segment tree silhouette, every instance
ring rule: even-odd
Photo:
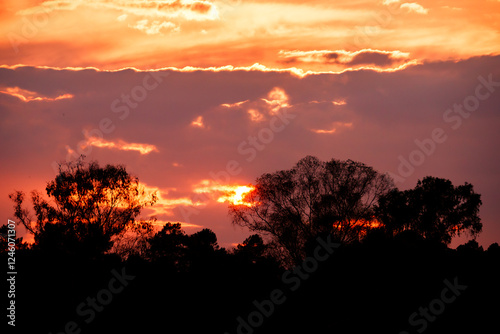
[[[479,195],[474,192],[472,185],[467,183],[459,186],[453,186],[452,182],[445,179],[426,176],[423,180],[419,180],[415,188],[410,190],[402,191],[395,189],[380,198],[377,210],[377,215],[387,232],[393,235],[405,230],[411,230],[415,231],[427,239],[449,244],[454,236],[466,233],[476,236],[482,231],[482,225],[479,215],[479,208],[482,203]]]
[[[4,225],[0,226],[0,243],[1,247],[0,250],[0,254],[7,252],[8,248],[9,238],[8,230],[9,231],[8,225]],[[24,238],[22,237],[17,237],[13,238],[11,235],[11,240],[14,239],[16,250],[29,250],[30,248],[30,244],[22,239]]]
[[[147,253],[147,258],[151,260],[160,260],[171,267],[177,267],[181,265],[181,261],[185,255],[186,242],[187,236],[181,228],[181,223],[173,223],[168,222],[163,226],[164,227],[148,240],[149,246]]]
[[[356,240],[374,223],[373,219],[375,206],[379,198],[384,195],[393,188],[393,182],[389,177],[378,173],[373,168],[352,160],[342,161],[333,159],[325,163],[315,157],[307,156],[301,160],[291,169],[263,175],[257,179],[255,190],[247,195],[246,201],[254,204],[252,206],[242,205],[230,205],[230,212],[233,217],[233,222],[257,232],[270,239],[270,248],[275,257],[288,264],[301,262],[304,256],[307,242],[322,234],[331,234],[339,241],[346,243]]]
[[[219,247],[215,233],[209,229],[203,229],[191,235],[186,235],[182,229],[180,223],[173,223],[167,222],[162,229],[148,239],[149,246],[146,258],[152,261],[159,262],[167,268],[177,271],[189,271],[207,265],[219,254],[225,253],[225,250]]]
[[[44,199],[39,192],[33,190],[31,197],[36,218],[34,222],[28,210],[23,208],[25,193],[18,191],[8,196],[15,202],[15,216],[34,236],[34,248],[42,250],[75,254],[84,254],[91,257],[108,251],[112,245],[113,238],[134,226],[136,218],[145,206],[154,204],[156,200],[156,194],[149,194],[140,186],[137,178],[130,175],[123,166],[108,165],[101,167],[95,162],[87,164],[81,161],[60,165],[59,172],[55,180],[48,182],[46,189],[50,202]]]
[[[266,249],[266,245],[265,245],[263,240],[259,234],[253,234],[244,240],[243,244],[238,244],[234,250],[234,254],[237,256],[254,263],[258,260],[263,257]]]

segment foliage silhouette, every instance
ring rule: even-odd
[[[44,199],[40,193],[33,191],[31,197],[36,218],[33,223],[28,210],[23,208],[25,193],[18,191],[9,196],[15,203],[15,216],[25,227],[29,231],[34,234],[34,248],[51,252],[61,252],[71,254],[78,254],[91,257],[102,254],[109,250],[113,243],[113,238],[134,227],[136,218],[144,207],[156,203],[156,194],[149,194],[139,185],[138,178],[131,176],[123,166],[108,165],[102,168],[95,161],[88,164],[80,161],[60,165],[59,173],[55,179],[47,184],[46,192],[52,203]]]
[[[29,250],[31,246],[28,242],[24,241],[24,237],[18,237],[12,238],[13,235],[11,235],[11,242],[13,238],[14,239],[15,240],[16,250]],[[3,245],[8,245],[9,241],[8,237],[9,237],[8,231],[9,229],[7,224],[0,226],[0,244]],[[7,252],[7,247],[1,247],[0,249],[0,253],[5,252]]]
[[[449,244],[454,236],[468,233],[473,236],[477,236],[482,231],[482,225],[479,215],[479,209],[481,205],[480,195],[475,193],[472,185],[467,183],[455,187],[449,180],[426,176],[423,180],[419,180],[415,188],[410,190],[402,191],[395,189],[380,198],[377,208],[377,216],[388,233],[393,234],[409,229],[416,231],[427,239],[432,239],[442,243]]]
[[[256,204],[251,206],[237,205],[230,205],[230,210],[235,224],[247,227],[252,231],[260,232],[265,238],[270,240],[269,248],[276,258],[289,265],[299,263],[304,259],[306,245],[309,240],[314,240],[319,234],[332,234],[337,241],[348,243],[359,239],[363,232],[370,228],[373,221],[374,211],[378,198],[384,195],[394,187],[392,181],[388,176],[380,174],[372,168],[359,162],[332,160],[324,163],[315,157],[307,156],[301,160],[291,169],[263,175],[257,179],[254,191],[248,194],[246,200]]]

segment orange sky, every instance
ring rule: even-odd
[[[0,17],[1,40],[0,45],[1,63],[5,65],[21,64],[64,67],[73,66],[80,67],[91,66],[103,69],[118,69],[126,67],[145,69],[167,67],[249,66],[259,63],[271,68],[297,67],[304,70],[335,71],[350,67],[371,66],[367,57],[350,64],[351,53],[366,49],[399,54],[393,60],[377,65],[383,68],[392,67],[414,60],[458,59],[472,56],[498,53],[500,20],[500,0],[459,1],[428,1],[408,2],[392,0],[364,1],[249,1],[233,0],[211,1],[153,1],[97,0],[75,1],[54,0],[48,1],[10,1],[3,1]],[[330,56],[334,51],[340,51],[344,57]]]

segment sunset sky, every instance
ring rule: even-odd
[[[500,158],[498,152],[500,141],[500,0],[423,1],[409,2],[394,0],[288,1],[284,0],[160,1],[93,0],[5,1],[0,6],[0,106],[2,151],[0,209],[3,218],[13,218],[13,209],[7,195],[15,190],[44,190],[46,182],[56,177],[55,164],[82,154],[100,163],[125,164],[147,189],[159,191],[159,202],[142,216],[155,215],[160,223],[180,221],[188,234],[207,226],[216,233],[222,247],[241,242],[250,232],[232,225],[225,200],[235,186],[250,186],[261,173],[290,168],[300,159],[310,154],[322,159],[358,160],[394,177],[398,189],[413,188],[418,180],[428,175],[450,179],[456,185],[469,181],[482,196],[483,234],[477,239],[483,247],[500,241]]]

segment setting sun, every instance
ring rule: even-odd
[[[217,201],[222,203],[223,202],[228,202],[234,205],[241,205],[252,206],[253,204],[244,200],[245,196],[256,188],[252,186],[228,186],[230,189],[225,192],[224,195],[220,196]]]

